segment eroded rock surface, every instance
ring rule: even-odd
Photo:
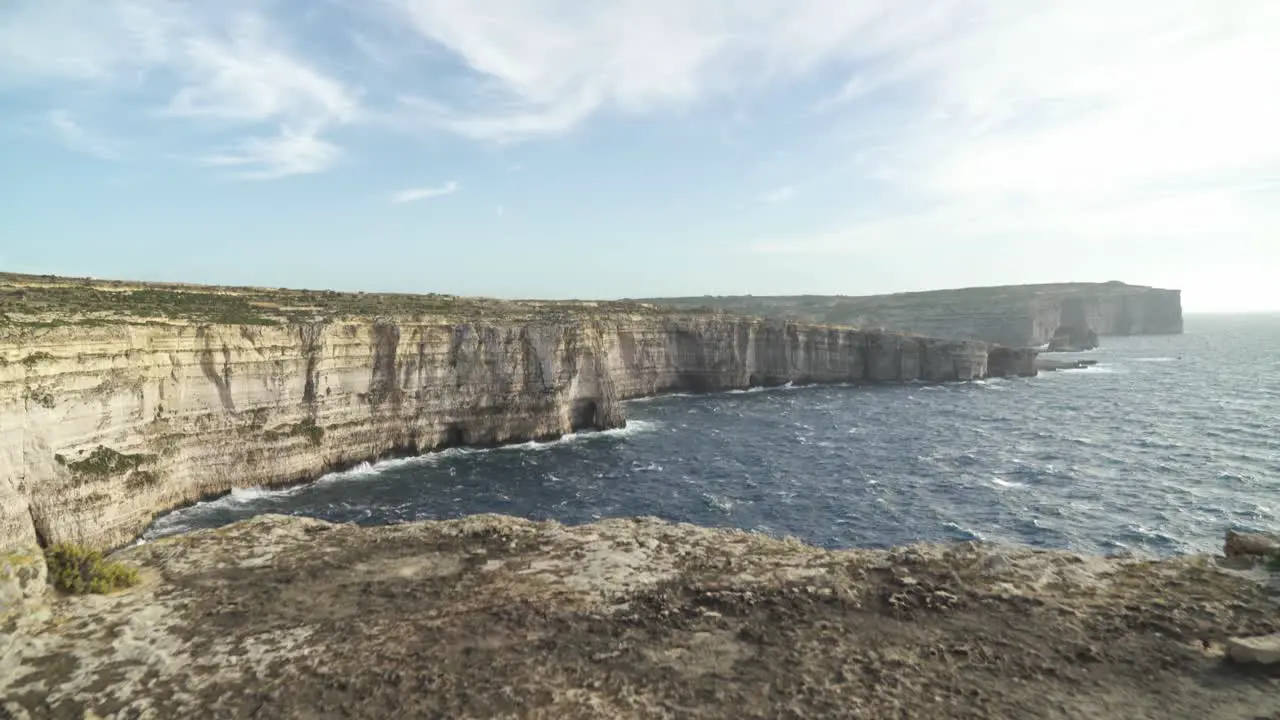
[[[1222,570],[1207,556],[1153,562],[981,545],[915,546],[888,551],[829,551],[752,534],[637,519],[572,527],[493,516],[375,528],[266,515],[230,526],[133,547],[116,556],[144,567],[144,585],[110,597],[45,598],[43,608],[9,621],[0,638],[0,698],[32,718],[100,717],[305,718],[721,718],[838,717],[865,718],[1177,718],[1254,719],[1280,712],[1280,675],[1223,660],[1226,639],[1280,632],[1274,593],[1250,575]]]

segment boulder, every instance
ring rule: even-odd
[[[1246,664],[1273,665],[1280,664],[1280,633],[1275,633],[1270,635],[1238,638],[1229,638],[1226,644],[1226,655],[1234,662]]]
[[[1273,535],[1264,533],[1245,533],[1228,530],[1226,534],[1223,551],[1224,555],[1229,558],[1242,557],[1265,557],[1280,551],[1280,539]]]

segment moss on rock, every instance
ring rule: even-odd
[[[67,467],[74,472],[87,475],[97,475],[102,476],[120,474],[137,469],[142,465],[153,460],[154,456],[143,454],[124,454],[105,446],[99,445],[84,459],[68,463]]]

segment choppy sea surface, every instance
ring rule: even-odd
[[[651,515],[709,526],[728,526],[796,537],[827,547],[878,547],[914,541],[980,539],[1098,552],[1132,551],[1160,555],[1217,549],[1225,528],[1280,531],[1280,315],[1187,316],[1185,335],[1103,339],[1102,349],[1072,356],[1098,360],[1097,367],[1013,379],[942,385],[800,387],[696,396],[672,396],[628,402],[626,429],[488,450],[455,449],[326,476],[315,483],[283,490],[245,489],[161,516],[146,533],[149,538],[221,525],[262,513],[284,513],[366,524],[384,524],[492,512],[581,524],[605,517]]]

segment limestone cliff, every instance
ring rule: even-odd
[[[1111,282],[985,287],[855,297],[837,296],[753,296],[658,298],[649,301],[682,309],[705,307],[747,315],[863,327],[882,327],[937,337],[973,339],[1014,347],[1052,345],[1055,350],[1087,349],[1096,345],[1101,335],[1181,334],[1183,326],[1180,291]]]
[[[362,320],[272,325],[246,324],[120,323],[0,327],[0,550],[68,540],[105,548],[130,541],[161,511],[240,487],[298,482],[364,461],[458,444],[481,445],[549,438],[580,429],[617,427],[625,422],[620,400],[670,391],[707,391],[791,382],[966,380],[994,374],[1034,374],[983,344],[718,316],[613,314],[561,321],[425,322]]]

